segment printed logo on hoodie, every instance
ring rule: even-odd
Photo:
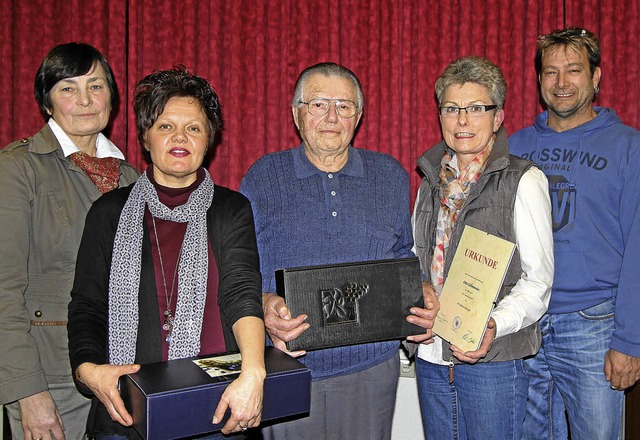
[[[576,214],[577,204],[576,205],[577,194],[576,185],[568,181],[564,176],[558,175],[548,175],[550,194],[553,232],[556,232],[573,222],[576,218]]]
[[[577,187],[572,178],[574,174],[574,167],[587,167],[599,172],[606,169],[608,164],[607,157],[583,151],[579,152],[574,148],[566,147],[555,147],[553,148],[544,148],[521,154],[523,158],[535,161],[546,174],[549,182],[552,213],[553,233],[557,232],[571,225],[577,215]],[[555,171],[563,174],[551,174]]]

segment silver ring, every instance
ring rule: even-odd
[[[613,390],[618,390],[618,388],[612,385],[610,385],[610,388]]]

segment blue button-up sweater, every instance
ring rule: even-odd
[[[264,292],[275,292],[274,269],[290,267],[405,257],[413,255],[411,249],[413,244],[410,221],[408,172],[394,159],[385,154],[349,147],[347,164],[338,172],[329,173],[318,170],[305,156],[303,145],[293,149],[265,155],[250,168],[242,182],[240,190],[251,202],[254,213]],[[394,356],[399,347],[398,341],[391,341],[311,351],[301,361],[311,369],[313,381],[365,370]]]

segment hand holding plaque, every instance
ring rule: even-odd
[[[466,225],[455,254],[440,296],[440,308],[433,329],[438,336],[459,348],[464,352],[477,350],[480,345],[496,299],[501,287],[515,248],[515,244]]]
[[[307,353],[303,350],[293,351],[288,351],[286,344],[300,336],[305,331],[311,326],[306,321],[307,315],[303,314],[293,317],[283,298],[274,293],[264,293],[263,296],[264,321],[267,332],[275,347],[285,352],[293,357],[299,357]]]

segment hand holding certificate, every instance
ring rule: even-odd
[[[478,350],[497,296],[501,287],[515,248],[515,244],[466,225],[440,295],[440,309],[435,321],[433,330],[438,336],[459,348],[464,352]]]

